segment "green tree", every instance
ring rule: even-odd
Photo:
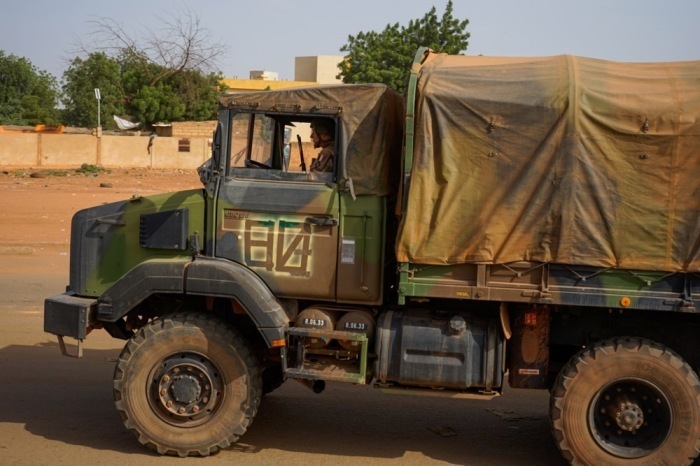
[[[127,112],[139,121],[145,122],[194,120],[199,121],[216,118],[218,94],[223,90],[220,73],[205,73],[196,69],[175,69],[155,63],[130,50],[123,59],[123,70],[122,83],[126,94]]]
[[[100,108],[101,114],[100,125],[107,129],[114,129],[115,125],[112,116],[124,116],[126,99],[121,80],[122,70],[119,62],[103,53],[96,52],[83,59],[79,57],[74,58],[64,73],[62,86],[64,111],[64,120],[67,125],[92,128],[97,126],[97,119],[98,103],[94,92],[94,88],[99,88],[101,96]]]
[[[102,126],[107,129],[116,129],[112,114],[132,121],[141,123],[143,129],[158,121],[208,120],[216,117],[218,93],[222,91],[220,74],[211,73],[207,75],[195,70],[173,71],[163,66],[142,60],[130,53],[124,54],[118,59],[108,57],[104,52],[93,52],[86,59],[74,58],[63,77],[63,88],[64,120],[70,125],[88,127],[97,126],[97,102],[94,95],[94,88],[100,88],[102,99],[101,104]]]
[[[109,128],[115,126],[111,115],[126,117],[132,121],[142,123],[142,129],[160,121],[204,120],[216,118],[218,93],[223,90],[220,73],[211,71],[214,67],[218,56],[224,51],[223,46],[210,42],[207,30],[202,27],[197,17],[189,11],[183,15],[170,21],[163,21],[164,26],[161,31],[150,30],[140,42],[134,39],[119,25],[110,19],[102,18],[94,22],[95,30],[91,48],[79,45],[77,51],[87,59],[75,58],[64,76],[64,104],[71,123],[83,126],[95,126],[97,107],[92,88],[100,87],[103,99],[102,104],[105,126]]]
[[[449,0],[442,17],[438,18],[435,6],[421,18],[409,21],[408,26],[402,26],[397,23],[387,25],[383,31],[359,32],[356,36],[350,35],[347,42],[340,50],[346,53],[343,61],[339,65],[339,77],[346,83],[383,83],[402,94],[405,90],[412,61],[418,48],[422,46],[450,54],[458,54],[466,51],[470,35],[466,30],[469,20],[460,20],[453,17],[453,1]]]
[[[26,58],[6,54],[0,50],[0,124],[29,125],[44,124],[53,125],[59,123],[58,112],[56,108],[58,100],[58,86],[55,78],[46,71],[39,70]]]
[[[223,76],[220,72],[206,74],[194,71],[184,71],[172,77],[171,82],[173,87],[182,100],[185,105],[184,120],[190,120],[199,121],[216,118],[218,109],[218,97],[221,92],[225,91],[225,86],[222,82]]]

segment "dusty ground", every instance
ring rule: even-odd
[[[119,170],[87,177],[68,171],[71,176],[28,177],[23,170],[0,168],[0,314],[2,321],[0,328],[0,463],[10,465],[138,464],[142,465],[177,464],[316,465],[406,465],[564,465],[549,433],[546,392],[512,391],[491,402],[383,395],[372,388],[333,383],[319,396],[291,381],[264,399],[253,425],[237,446],[209,458],[183,460],[160,457],[141,447],[121,423],[112,400],[112,371],[123,342],[110,339],[105,332],[95,332],[87,338],[83,360],[61,357],[55,338],[43,332],[43,298],[62,292],[67,282],[69,229],[71,215],[81,208],[132,196],[200,187],[195,171]]]
[[[46,247],[55,248],[69,243],[70,220],[74,212],[86,207],[124,199],[132,196],[202,187],[195,170],[121,169],[116,169],[85,174],[74,168],[42,171],[18,168],[5,168],[0,171],[0,248],[33,248],[39,251]]]

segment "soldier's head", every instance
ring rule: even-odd
[[[333,124],[330,120],[324,119],[316,119],[311,122],[311,138],[314,144],[315,149],[316,148],[320,147],[324,144],[333,140],[334,139],[333,128]]]

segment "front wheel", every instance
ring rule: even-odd
[[[161,453],[182,456],[197,455],[206,456],[232,444],[246,431],[258,409],[262,385],[259,365],[247,343],[237,332],[218,319],[204,314],[177,314],[156,320],[145,326],[127,342],[119,358],[114,374],[114,390],[115,402],[126,427],[133,432],[141,443]]]
[[[700,382],[695,372],[677,354],[663,346],[640,338],[621,338],[601,342],[579,352],[562,370],[558,376],[551,396],[550,413],[554,437],[564,456],[573,464],[595,465],[640,464],[651,465],[660,464],[691,464],[700,447]]]

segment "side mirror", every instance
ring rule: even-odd
[[[221,152],[222,146],[221,142],[222,136],[221,123],[219,122],[214,133],[212,144],[212,157],[199,167],[197,169],[202,184],[206,186],[215,176],[218,172],[221,161]]]
[[[213,167],[215,170],[219,168],[221,162],[222,140],[222,127],[221,122],[218,122],[214,135],[212,146],[212,155]]]

